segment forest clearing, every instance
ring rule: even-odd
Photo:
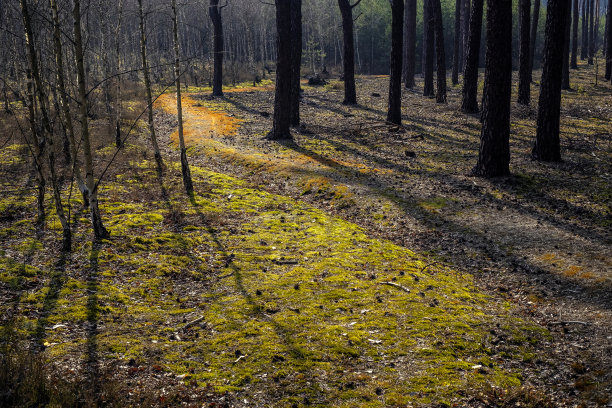
[[[571,72],[569,89],[561,91],[558,128],[560,161],[537,158],[542,109],[538,100],[546,70],[536,69],[528,85],[532,100],[520,103],[520,72],[509,70],[509,172],[493,175],[486,154],[486,131],[505,122],[484,86],[490,66],[476,74],[481,112],[465,113],[465,86],[457,82],[424,97],[428,79],[414,74],[412,87],[401,86],[399,121],[392,112],[394,74],[357,74],[354,78],[355,104],[345,83],[347,70],[307,75],[291,72],[291,101],[282,107],[289,114],[296,99],[299,119],[285,134],[278,122],[283,63],[256,80],[201,83],[180,70],[176,5],[173,0],[175,59],[164,79],[148,78],[147,57],[143,45],[144,85],[130,79],[85,91],[80,83],[71,83],[74,112],[66,110],[61,92],[50,97],[41,90],[61,85],[37,84],[31,64],[22,99],[3,76],[6,107],[0,114],[0,406],[309,407],[612,407],[612,83],[605,63],[580,60]],[[75,79],[86,75],[77,61]],[[140,0],[140,30],[145,33]]]

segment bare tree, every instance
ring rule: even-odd
[[[540,0],[534,0],[533,13],[533,17],[531,22],[530,49],[530,55],[529,59],[530,63],[529,76],[530,74],[530,82],[532,82],[532,72],[534,67],[535,51],[537,43],[538,25],[539,21],[540,7]]]
[[[416,47],[416,29],[417,7],[417,0],[406,0],[405,4],[404,25],[404,61],[403,66],[405,88],[412,89],[415,85],[415,81]]]
[[[390,0],[392,13],[391,40],[391,57],[389,95],[387,118],[388,121],[395,124],[401,124],[401,101],[403,49],[403,30],[404,0]]]
[[[431,0],[423,0],[423,66],[422,70],[424,75],[424,83],[423,96],[434,96],[433,77],[434,53],[434,41],[435,33],[434,29],[435,21],[435,17],[432,11],[432,7]]]
[[[277,57],[276,80],[274,109],[273,128],[267,138],[274,140],[291,139],[290,126],[290,111],[289,107],[291,102],[291,84],[292,80],[291,69],[291,2],[288,0],[275,0],[276,8],[277,40]]]
[[[530,85],[531,80],[529,62],[530,64],[530,58],[529,54],[530,46],[530,38],[529,34],[530,26],[530,0],[519,0],[519,75],[518,104],[529,105],[530,101]]]
[[[343,65],[344,71],[343,75],[344,79],[344,99],[343,103],[349,105],[357,103],[355,81],[355,59],[354,45],[353,10],[362,0],[358,0],[352,5],[349,0],[338,0],[338,3],[342,18],[343,36]]]
[[[454,85],[458,84],[459,63],[460,55],[459,56],[460,44],[462,43],[461,32],[461,12],[462,0],[456,0],[455,5],[454,37],[453,57],[452,80],[452,84]],[[467,50],[467,46],[465,49]]]
[[[223,80],[223,60],[224,38],[221,11],[225,6],[219,7],[219,0],[210,0],[209,12],[214,28],[213,43],[214,49],[213,53],[214,59],[213,90],[213,96],[222,96],[223,94],[222,86]]]
[[[462,104],[461,108],[464,113],[478,113],[478,107],[477,95],[478,87],[478,70],[482,27],[483,5],[484,0],[474,0],[472,8],[470,22],[469,37],[465,67],[462,100]]]
[[[435,27],[435,45],[436,53],[437,75],[436,103],[446,103],[447,99],[446,69],[446,65],[444,43],[444,31],[442,14],[440,0],[430,0],[432,3],[432,10],[434,15]]]
[[[291,2],[291,62],[291,79],[290,102],[290,121],[292,126],[299,126],[300,122],[300,95],[301,85],[300,80],[301,76],[302,44],[302,0],[290,0]]]

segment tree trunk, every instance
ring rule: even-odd
[[[469,21],[471,13],[471,0],[463,0],[463,13],[464,17],[462,21],[462,54],[463,56],[460,68],[463,73],[465,61],[467,54],[467,45],[469,41]]]
[[[354,35],[352,10],[355,5],[351,5],[349,0],[338,0],[338,3],[342,18],[343,38],[343,58],[344,80],[344,99],[343,103],[349,105],[358,103],[356,99],[354,49]]]
[[[437,79],[436,102],[439,103],[446,103],[447,100],[446,65],[444,43],[444,31],[442,14],[440,0],[431,0],[435,23],[435,44],[437,68]]]
[[[387,121],[396,124],[401,124],[401,103],[402,71],[403,27],[404,5],[404,0],[391,0],[392,19],[391,36],[391,45],[390,74],[389,93]]]
[[[209,12],[213,25],[213,56],[214,60],[213,87],[213,96],[223,96],[223,64],[224,42],[222,22],[221,9],[219,6],[219,0],[210,0]]]
[[[434,55],[434,16],[431,10],[431,0],[423,0],[423,63],[424,85],[423,96],[434,96],[433,75]]]
[[[460,57],[459,52],[461,42],[462,44],[461,31],[461,0],[456,0],[455,9],[454,35],[453,54],[452,85],[458,84],[459,62]]]
[[[587,59],[588,55],[588,50],[589,44],[588,37],[589,39],[588,32],[588,0],[582,0],[582,33],[581,56],[581,60]]]
[[[578,0],[573,0],[573,9],[572,32],[572,43],[571,66],[572,69],[577,69],[578,47],[578,28],[579,18],[580,12],[579,14]]]
[[[571,13],[571,0],[567,0],[568,2],[568,10],[566,14],[566,21],[565,25],[563,57],[562,82],[562,90],[570,90],[569,66],[570,68],[570,53]]]
[[[276,80],[273,128],[268,137],[272,140],[291,139],[290,128],[290,111],[289,107],[291,102],[291,47],[292,43],[291,38],[291,2],[288,0],[275,0],[276,8],[277,42],[277,57]]]
[[[530,85],[531,87],[530,69],[529,65],[530,61],[529,57],[530,47],[530,14],[531,0],[519,0],[519,55],[519,81],[518,104],[529,105],[530,101]]]
[[[611,26],[612,18],[612,1],[609,0],[608,3],[606,26],[605,49],[606,60],[605,75],[606,80],[612,80],[612,24]]]
[[[26,50],[27,52],[29,67],[38,99],[42,118],[43,129],[42,130],[43,139],[46,145],[46,150],[56,212],[62,226],[63,235],[62,246],[62,251],[69,252],[71,248],[71,238],[72,236],[70,226],[65,214],[59,185],[57,179],[53,136],[53,132],[48,114],[48,100],[44,90],[39,70],[39,63],[36,51],[30,17],[27,5],[27,0],[21,0],[21,6],[25,35]],[[33,138],[36,138],[36,133]]]
[[[299,126],[300,122],[300,91],[301,87],[300,80],[301,76],[302,48],[302,0],[291,0],[291,39],[292,43],[291,48],[291,86],[290,97],[291,101],[290,106],[290,122],[293,127]]]
[[[469,38],[465,65],[462,101],[462,111],[465,113],[478,113],[478,107],[477,95],[478,91],[478,73],[482,28],[483,6],[483,0],[474,0],[473,2],[470,20]]]
[[[512,59],[511,49],[512,41],[512,0],[487,0],[487,31],[486,54],[486,66],[485,70],[486,82],[484,93],[481,138],[478,162],[474,170],[475,175],[486,177],[496,177],[509,175],[510,152],[509,148]]]
[[[417,0],[406,0],[405,7],[405,26],[404,24],[405,32],[405,39],[406,43],[404,45],[405,50],[404,71],[404,84],[407,89],[411,89],[415,87],[415,78],[416,52],[416,29],[417,7]]]
[[[587,0],[589,5],[588,12],[588,43],[589,41],[588,48],[588,64],[593,66],[594,50],[594,0]]]
[[[181,164],[183,182],[186,192],[189,196],[193,196],[193,185],[186,152],[186,147],[184,141],[182,110],[181,87],[180,76],[181,78],[179,45],[178,34],[178,22],[176,0],[172,0],[173,22],[173,42],[175,58],[174,70],[175,74],[176,82],[177,109],[178,125],[178,133],[180,150]]]
[[[146,47],[145,21],[142,4],[142,0],[138,0],[139,10],[140,47],[144,81],[148,111],[148,125],[152,147],[153,147],[158,173],[161,174],[163,170],[163,162],[157,141],[155,129],[154,125],[153,106],[151,83],[147,56]]]
[[[533,16],[531,24],[530,49],[530,58],[529,56],[530,66],[529,72],[530,78],[529,78],[532,83],[532,75],[534,67],[535,51],[537,43],[537,37],[538,27],[540,8],[540,0],[535,0],[533,10]]]
[[[86,83],[83,47],[81,28],[81,15],[80,0],[74,0],[73,14],[74,28],[74,49],[76,64],[79,101],[79,114],[81,126],[86,178],[87,187],[89,191],[91,220],[96,239],[101,239],[108,238],[109,234],[102,222],[98,205],[97,187],[94,182],[93,163],[93,158],[90,140],[88,120],[88,99],[86,89]]]
[[[69,142],[72,170],[77,181],[77,185],[82,195],[83,205],[85,208],[89,206],[88,190],[83,179],[78,157],[78,153],[71,113],[70,111],[68,95],[65,84],[64,77],[65,69],[64,71],[63,54],[61,40],[60,24],[56,0],[50,0],[50,5],[52,13],[53,26],[54,48],[59,92],[60,96],[60,105],[63,113],[66,130]]]
[[[532,154],[534,159],[544,161],[561,161],[559,136],[562,68],[564,51],[564,42],[557,40],[564,36],[569,4],[568,0],[549,0],[547,10],[545,43],[542,76],[540,91],[536,139]]]

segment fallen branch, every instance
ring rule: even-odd
[[[379,282],[378,284],[386,285],[395,287],[404,291],[408,293],[410,293],[410,289],[398,284],[391,282]]]
[[[203,321],[204,320],[204,316],[202,316],[192,321],[187,323],[182,329],[184,331],[188,329],[188,328],[193,326]]]
[[[556,321],[554,322],[550,322],[549,325],[565,325],[572,324],[589,325],[589,323],[588,322],[578,321]]]
[[[294,260],[274,260],[273,262],[278,265],[297,265],[298,263],[298,261]]]

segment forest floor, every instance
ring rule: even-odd
[[[35,235],[31,194],[8,194],[1,201],[0,304],[5,335],[39,344],[56,371],[73,384],[85,384],[78,398],[103,404],[122,405],[265,406],[609,406],[612,402],[612,213],[612,87],[608,84],[593,85],[594,69],[583,65],[571,75],[574,90],[562,93],[562,163],[541,163],[530,160],[537,108],[512,105],[511,177],[489,180],[469,176],[479,154],[479,118],[459,112],[460,87],[450,87],[448,104],[442,105],[415,92],[404,92],[402,128],[385,124],[387,77],[358,77],[359,106],[342,106],[342,83],[335,81],[321,88],[303,85],[302,122],[290,143],[265,141],[272,120],[273,92],[269,85],[233,89],[222,98],[211,98],[207,89],[192,89],[184,97],[185,132],[197,194],[190,200],[183,194],[176,145],[176,110],[172,93],[160,96],[156,121],[167,167],[162,179],[156,175],[143,132],[124,147],[101,192],[101,207],[112,239],[92,244],[87,216],[73,199],[76,240],[72,256],[57,259],[59,226],[49,205],[48,234]],[[10,190],[28,159],[24,146],[14,143],[1,149],[2,190]],[[113,146],[99,145],[100,164],[113,155]]]

